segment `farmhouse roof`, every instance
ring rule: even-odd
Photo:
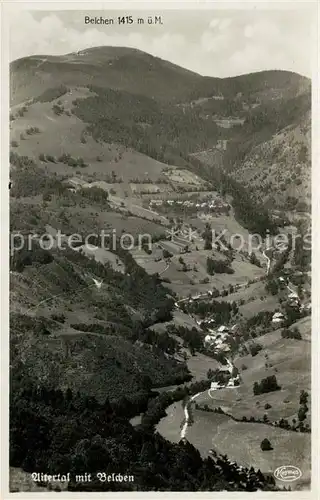
[[[274,313],[273,318],[284,318],[284,317],[283,313],[279,312],[275,312],[277,313]]]

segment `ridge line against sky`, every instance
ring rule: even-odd
[[[136,49],[143,53],[155,57],[156,57],[165,62],[175,65],[184,70],[189,71],[205,78],[208,77],[225,79],[230,78],[234,78],[250,74],[261,73],[271,71],[276,71],[291,72],[299,75],[306,78],[310,79],[310,77],[296,71],[289,70],[277,68],[271,68],[254,71],[243,73],[236,74],[231,76],[217,77],[209,75],[202,74],[194,70],[190,70],[189,68],[186,68],[180,64],[170,61],[159,56],[152,54],[146,50]],[[68,56],[74,53],[67,52],[66,53],[57,55],[55,54],[39,54],[41,53],[20,57],[22,58],[13,59],[10,64],[25,58],[32,57],[38,58],[47,57],[61,57]],[[92,49],[108,48],[111,47],[127,49],[133,49],[135,48],[122,46],[104,45],[105,46],[88,47],[84,47],[78,51],[83,53],[87,50]]]
[[[122,11],[91,11],[27,11],[10,19],[10,60],[35,55],[62,55],[99,46],[118,46],[138,49],[204,76],[220,77],[222,78],[266,70],[285,70],[295,72],[307,77],[311,77],[312,49],[312,17],[309,10],[263,11],[249,10],[243,11],[229,10],[204,12],[198,11],[174,11],[150,12],[163,17],[163,25],[107,26],[103,25],[85,24],[85,16],[117,17]],[[149,11],[138,15],[151,15]]]

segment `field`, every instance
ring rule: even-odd
[[[215,300],[222,301],[238,301],[242,300],[246,302],[250,302],[254,300],[258,297],[265,296],[266,294],[265,287],[265,283],[261,281],[259,281],[243,286],[234,292],[225,297],[219,297]]]
[[[301,469],[303,475],[300,481],[294,483],[294,487],[298,488],[310,482],[310,435],[295,433],[263,424],[235,422],[228,416],[197,410],[193,406],[192,411],[193,423],[187,428],[187,438],[200,452],[203,457],[209,455],[209,450],[213,449],[222,454],[227,454],[230,460],[235,461],[240,465],[248,467],[254,464],[255,469],[259,469],[263,472],[273,473],[277,467],[286,464],[293,464]],[[176,402],[166,409],[167,416],[158,423],[156,430],[167,439],[173,442],[179,442],[184,413],[181,402]],[[266,436],[273,446],[273,450],[262,452],[259,445]],[[241,439],[241,444],[237,442]]]
[[[195,380],[205,380],[207,377],[207,373],[209,369],[213,370],[221,368],[221,364],[214,359],[207,356],[201,353],[197,353],[196,355],[192,356],[189,355],[187,362],[187,365]]]
[[[166,262],[162,258],[162,251],[157,251],[156,245],[152,245],[152,252],[149,256],[142,248],[136,247],[130,252],[139,266],[143,267],[149,274],[160,273],[158,274],[162,275],[167,266]],[[158,259],[160,258],[162,259],[157,261],[154,259]]]
[[[224,389],[216,391],[205,391],[196,398],[196,403],[201,406],[206,405],[210,408],[221,407],[223,411],[241,419],[243,416],[261,418],[266,414],[271,422],[285,417],[291,424],[292,418],[296,418],[299,407],[299,394],[302,389],[310,391],[310,318],[304,318],[295,324],[301,333],[304,340],[281,339],[281,329],[267,334],[256,340],[265,348],[254,357],[248,356],[234,359],[234,363],[240,370],[242,381],[240,386],[234,389]],[[192,407],[193,424],[187,429],[187,439],[198,448],[202,455],[206,456],[213,447],[218,453],[226,454],[240,465],[258,468],[263,472],[272,472],[281,465],[290,464],[300,468],[303,474],[301,480],[295,483],[293,487],[299,489],[309,485],[310,477],[310,434],[298,433],[263,424],[252,422],[236,422],[228,416],[209,412]],[[181,424],[184,418],[181,402],[177,402],[167,409],[167,417],[163,418],[157,426],[157,431],[175,443],[180,440]],[[253,383],[275,373],[282,390],[257,396],[253,396]],[[198,356],[189,358],[188,365],[200,378],[204,378],[210,363]],[[273,446],[273,451],[261,452],[260,442],[267,437]],[[310,411],[305,422],[310,424]],[[265,368],[267,354],[269,367]],[[270,405],[270,409],[263,408],[266,403]],[[236,443],[241,438],[241,446]],[[246,369],[241,369],[245,363]]]
[[[187,170],[183,169],[174,169],[170,168],[172,169],[166,169],[165,174],[169,179],[171,182],[175,183],[191,185],[199,187],[204,184],[204,181],[198,176]]]
[[[116,144],[98,143],[89,135],[85,133],[86,124],[71,113],[72,101],[78,98],[85,98],[89,95],[93,95],[87,88],[80,88],[49,102],[37,102],[30,104],[23,117],[17,116],[14,121],[14,126],[11,131],[10,139],[19,143],[15,150],[20,155],[26,155],[37,160],[40,154],[51,155],[57,158],[64,153],[68,153],[75,158],[82,157],[88,166],[79,170],[86,180],[108,180],[113,171],[118,178],[127,183],[127,188],[130,189],[129,183],[134,179],[150,179],[154,182],[158,179],[166,165],[143,154]],[[62,163],[45,163],[51,171],[63,175],[74,175],[75,169]],[[51,107],[59,102],[68,114],[64,113],[60,115],[55,114]],[[29,135],[25,131],[31,127],[37,127],[41,132]],[[13,114],[22,106],[11,109]]]
[[[130,188],[133,195],[150,194],[164,193],[173,192],[173,190],[171,186],[167,183],[156,183],[158,182],[150,184],[151,183],[140,183],[138,184],[134,183],[130,183]]]
[[[135,237],[139,235],[148,234],[152,235],[157,234],[163,234],[164,230],[163,226],[152,221],[143,219],[135,216],[130,216],[125,213],[116,212],[98,209],[94,211],[94,206],[90,207],[88,206],[83,208],[78,206],[76,207],[69,207],[65,209],[66,216],[70,218],[70,221],[74,226],[87,234],[97,231],[105,230],[106,234],[114,234],[118,237],[120,237],[122,233],[127,233]]]
[[[179,309],[174,309],[173,314],[173,320],[169,322],[159,323],[152,326],[151,328],[159,332],[162,332],[166,330],[167,326],[173,324],[179,326],[183,326],[190,329],[194,328],[201,332],[201,330],[199,326],[194,319],[187,314],[186,314]]]
[[[113,253],[103,248],[98,248],[94,246],[90,245],[83,245],[75,249],[78,251],[80,251],[89,258],[94,257],[97,262],[101,262],[103,264],[110,264],[113,269],[119,272],[124,273],[125,271],[125,267],[122,261]]]
[[[192,284],[192,294],[200,293],[204,293],[215,287],[219,290],[226,288],[230,285],[242,285],[246,283],[250,280],[264,276],[265,270],[251,264],[240,254],[236,254],[231,266],[235,270],[234,274],[216,274],[211,276],[207,273],[206,266],[207,258],[213,256],[217,259],[226,259],[223,255],[215,251],[199,249],[182,255],[183,259],[190,270],[186,271],[181,270],[182,267],[177,258],[174,258],[166,272],[161,276],[164,278],[169,278],[171,283],[167,286],[182,298],[188,296],[190,292],[190,284]],[[210,279],[208,283],[204,284],[200,282],[206,278]]]
[[[262,301],[260,297],[254,300],[250,300],[244,305],[239,307],[240,312],[244,318],[248,318],[257,314],[262,311],[274,311],[279,307],[279,303],[276,296],[264,296]]]
[[[156,431],[163,435],[167,439],[173,442],[177,443],[181,440],[180,435],[182,424],[184,417],[184,413],[181,401],[177,401],[171,405],[166,409],[167,416],[161,419],[159,423],[156,426]]]

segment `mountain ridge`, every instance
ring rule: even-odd
[[[87,49],[74,53],[69,53],[61,56],[35,55],[22,58],[10,62],[10,72],[15,75],[11,80],[11,96],[16,104],[30,98],[32,83],[35,87],[34,77],[38,72],[38,76],[42,77],[42,92],[49,85],[60,82],[59,73],[63,68],[65,84],[72,85],[72,77],[66,75],[66,71],[74,70],[77,65],[76,75],[82,80],[77,82],[79,86],[84,83],[98,85],[100,81],[106,87],[114,85],[120,89],[138,93],[137,83],[146,94],[152,96],[153,92],[160,99],[178,101],[177,92],[179,84],[180,99],[186,98],[193,94],[204,97],[210,91],[219,92],[224,89],[227,93],[234,92],[233,87],[238,86],[238,92],[243,91],[248,77],[253,78],[260,87],[259,80],[269,78],[292,79],[292,84],[298,88],[303,82],[305,86],[311,80],[294,72],[278,70],[267,70],[242,75],[223,78],[204,76],[175,64],[137,49],[122,47],[101,46]],[[98,74],[89,77],[78,70],[81,65],[89,65],[91,72],[95,69],[100,71],[105,70],[104,80],[100,79]],[[27,93],[23,94],[21,90],[22,83],[17,85],[12,81],[22,77],[20,72],[27,72],[29,80]],[[122,78],[115,79],[123,71],[130,81],[127,85]],[[51,82],[46,84],[46,75],[51,74]],[[137,80],[129,78],[131,71]],[[135,63],[141,66],[136,72]],[[142,78],[141,73],[144,69],[145,73]],[[163,79],[159,72],[163,71]],[[148,86],[153,83],[153,89]],[[172,82],[170,86],[170,77]]]

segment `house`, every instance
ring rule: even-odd
[[[216,390],[220,388],[220,386],[218,382],[211,382],[211,384],[210,389],[212,390]]]
[[[204,341],[206,344],[210,344],[210,345],[214,343],[215,341],[215,336],[209,334],[205,337]]]
[[[285,318],[283,314],[284,313],[279,312],[275,312],[272,319],[272,323],[276,324],[281,323],[285,320]]]
[[[299,307],[300,305],[300,301],[299,296],[295,293],[294,292],[289,294],[288,299],[289,305],[293,307]]]
[[[218,332],[221,333],[225,333],[229,332],[229,328],[226,326],[222,325],[218,328]]]
[[[68,183],[70,187],[77,190],[83,187],[88,187],[88,183],[82,179],[78,178],[74,177],[76,178],[71,178],[66,180],[65,182],[67,185]]]

